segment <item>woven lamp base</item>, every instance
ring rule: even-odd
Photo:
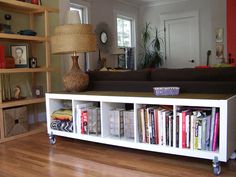
[[[83,91],[88,87],[89,79],[88,75],[81,70],[78,63],[78,56],[72,56],[73,65],[70,71],[65,75],[63,79],[65,90],[69,92],[79,92]]]

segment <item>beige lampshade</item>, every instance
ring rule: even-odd
[[[81,24],[80,15],[78,11],[73,10],[69,10],[66,12],[65,19],[65,24]]]
[[[96,37],[93,32],[92,27],[92,25],[88,24],[67,24],[69,25],[56,26],[54,34],[51,38],[51,49],[53,54],[64,54],[78,52],[78,53],[83,52],[91,52],[96,51],[96,45],[97,47],[96,41]]]

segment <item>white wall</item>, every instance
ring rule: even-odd
[[[131,17],[136,20],[138,19],[138,7],[135,6],[131,4],[124,3],[120,1],[116,0],[90,0],[91,4],[91,22],[94,26],[94,30],[99,23],[103,22],[107,23],[109,27],[112,34],[112,46],[110,46],[110,49],[109,53],[102,53],[102,57],[105,57],[107,60],[107,66],[110,67],[117,67],[117,57],[112,55],[112,48],[116,47],[116,17],[117,13],[130,17]],[[93,56],[90,60],[90,69],[92,70],[97,68],[98,54],[98,52],[91,55]]]
[[[156,27],[160,28],[160,15],[164,14],[177,13],[187,12],[194,11],[199,11],[199,17],[200,39],[200,65],[206,65],[207,53],[208,50],[212,50],[212,56],[210,60],[211,65],[212,64],[221,62],[215,59],[215,29],[218,27],[222,27],[226,30],[226,0],[188,0],[190,1],[185,1],[178,3],[149,7],[141,7],[139,11],[140,23],[140,30],[146,22],[150,22],[152,26],[156,26]]]

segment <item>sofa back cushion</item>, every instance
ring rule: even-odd
[[[123,72],[99,71],[91,71],[87,74],[89,74],[90,81],[145,81],[150,80],[150,72],[146,71],[127,71]]]
[[[233,68],[206,68],[208,69],[202,68],[198,68],[192,69],[194,68],[174,69],[165,69],[165,68],[154,70],[156,71],[151,72],[151,80],[154,81],[236,81],[236,67],[231,67]]]

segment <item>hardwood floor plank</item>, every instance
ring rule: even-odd
[[[136,150],[81,141],[63,138],[58,137],[56,145],[50,145],[48,142],[48,136],[44,133],[40,133],[34,135],[6,143],[0,144],[0,177],[84,177],[180,177],[187,176],[200,177],[213,176],[211,162],[207,160],[202,160],[191,158],[169,155]],[[221,176],[226,177],[232,177],[236,176],[236,163],[235,160],[224,164],[222,164],[222,172]]]

